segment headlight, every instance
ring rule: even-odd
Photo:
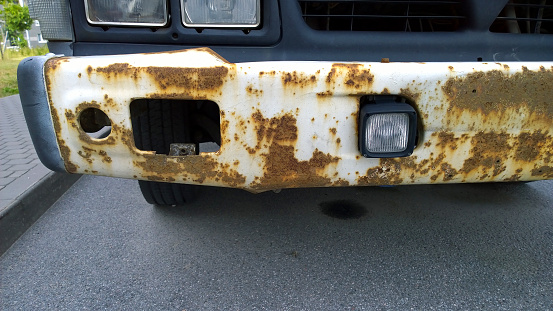
[[[182,0],[183,20],[184,25],[190,27],[227,27],[254,28],[260,25],[260,0]]]
[[[96,25],[118,25],[141,26],[165,26],[167,23],[167,7],[166,0],[120,0],[116,1],[112,0],[85,0],[85,7],[88,23]]]

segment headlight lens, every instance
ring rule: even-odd
[[[185,26],[192,27],[229,27],[252,28],[259,26],[260,22],[260,0],[182,0],[183,16],[183,22]]]
[[[120,0],[116,1],[112,0],[85,0],[85,6],[88,22],[97,25],[127,25],[134,26],[163,26],[167,24],[167,7],[166,0]]]

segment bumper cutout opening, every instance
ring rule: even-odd
[[[171,152],[171,145],[194,145],[196,154],[204,152],[215,152],[219,150],[221,143],[220,110],[216,102],[205,100],[175,100],[153,99],[138,99],[131,102],[130,108],[133,132],[136,148],[143,151],[154,151],[158,154],[174,156]]]

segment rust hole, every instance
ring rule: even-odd
[[[111,121],[105,113],[99,109],[95,108],[87,108],[80,113],[78,118],[81,129],[88,135],[93,138],[97,138],[99,136],[108,136],[111,131]]]

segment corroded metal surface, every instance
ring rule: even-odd
[[[278,188],[362,185],[530,180],[553,178],[553,107],[551,101],[553,86],[553,66],[548,63],[354,63],[294,62],[229,63],[207,48],[179,52],[101,57],[53,58],[45,64],[46,82],[57,138],[67,171],[130,178],[242,188],[255,192]],[[220,109],[222,145],[219,151],[192,156],[172,157],[139,150],[134,145],[130,117],[130,101],[141,98],[158,99],[207,99],[216,102]],[[365,159],[358,150],[358,122],[359,100],[362,95],[397,94],[413,101],[420,123],[418,144],[411,157],[390,159]],[[93,139],[84,133],[78,122],[79,113],[88,108],[96,108],[105,112],[112,122],[112,133],[104,139]]]

